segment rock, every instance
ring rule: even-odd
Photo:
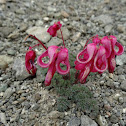
[[[125,102],[124,101],[123,97],[119,97],[119,102],[121,103]]]
[[[98,126],[96,122],[87,116],[86,115],[82,115],[81,118],[81,126]]]
[[[0,60],[0,69],[5,70],[8,66],[8,65],[4,60]]]
[[[6,2],[6,0],[0,0],[0,4],[5,4]]]
[[[106,4],[110,3],[110,0],[104,0],[105,5]]]
[[[56,45],[57,46],[61,44],[62,43],[63,43],[62,39],[60,39],[56,37],[52,37],[52,39],[47,43],[47,47],[51,46],[52,45]]]
[[[119,75],[119,80],[125,80],[125,75]]]
[[[116,64],[118,65],[122,65],[126,63],[126,54],[122,54],[122,55],[116,57]]]
[[[27,34],[31,34],[34,35],[43,42],[45,42],[45,43],[49,41],[50,40],[50,36],[48,32],[46,31],[49,29],[42,27],[37,27],[36,26],[29,28],[26,32]]]
[[[56,8],[49,6],[48,7],[47,9],[49,10],[47,11],[56,12]]]
[[[36,21],[35,25],[39,27],[43,25],[43,21],[41,20],[37,20],[39,21]]]
[[[107,122],[105,118],[103,116],[99,115],[97,121],[97,123],[101,126],[108,126]]]
[[[79,118],[75,117],[72,117],[69,121],[67,125],[68,126],[80,126],[81,123]]]
[[[8,66],[13,60],[13,58],[5,55],[0,55],[0,68],[3,70],[5,70]]]
[[[25,11],[22,9],[16,9],[15,12],[17,14],[23,14],[21,15],[25,14]]]
[[[113,114],[110,118],[110,121],[113,123],[117,123],[119,119],[114,115]]]
[[[24,32],[27,28],[28,27],[27,24],[21,24],[19,30],[20,32]]]
[[[51,111],[48,116],[51,120],[52,119],[63,118],[63,113],[56,111]]]
[[[75,42],[80,38],[81,34],[80,32],[76,33],[72,38],[72,42]]]
[[[95,21],[98,22],[96,21],[100,22],[100,21],[104,23],[105,24],[113,23],[113,21],[111,17],[111,16],[103,14],[102,15],[95,17]]]
[[[0,87],[0,92],[5,92],[8,86],[6,83],[5,84],[1,84]]]
[[[69,30],[65,27],[63,27],[61,28],[64,40],[65,40],[69,39],[70,35],[70,34]],[[57,35],[60,39],[62,38],[60,30],[58,30]]]
[[[5,113],[0,113],[0,120],[5,126],[7,124],[6,120],[6,116]]]
[[[42,83],[45,79],[45,75],[43,73],[41,69],[43,68],[41,68],[38,66],[37,66],[36,79],[37,77],[36,81],[39,83]]]
[[[15,50],[11,48],[7,50],[8,55],[10,55],[14,56],[16,54],[16,50]]]
[[[44,17],[43,20],[47,22],[48,20],[49,22],[49,17]]]
[[[121,83],[120,88],[124,91],[126,91],[126,80],[125,80]]]
[[[16,31],[14,32],[10,34],[9,34],[8,38],[10,39],[14,39],[18,38],[20,34],[18,34],[20,33]]]
[[[36,102],[40,100],[41,99],[41,95],[38,93],[37,92],[34,96],[34,99]]]
[[[61,15],[66,18],[70,17],[69,16],[69,14],[65,11],[61,11]]]
[[[125,26],[124,26],[120,24],[118,24],[117,27],[118,32],[122,33],[125,32]]]
[[[0,27],[0,31],[2,31],[3,36],[7,38],[7,36],[15,30],[15,27]]]
[[[15,88],[11,88],[11,87],[7,89],[4,94],[3,98],[5,99],[6,97],[6,99],[10,98],[13,93],[15,92]]]
[[[105,33],[110,33],[113,27],[111,24],[107,24],[109,25],[106,25],[104,29],[105,29]]]
[[[40,105],[36,103],[37,104],[33,104],[32,106],[32,110],[37,111],[40,107]]]
[[[13,70],[17,71],[16,72],[16,79],[19,80],[23,80],[30,76],[31,76],[26,70],[25,66],[25,62],[23,58],[18,58],[16,59],[15,60],[13,66]]]

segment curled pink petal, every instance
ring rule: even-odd
[[[48,70],[45,80],[45,82],[44,82],[46,86],[49,86],[51,83],[51,81],[55,73],[56,69],[54,63],[53,63],[49,66]]]
[[[51,46],[43,53],[41,53],[43,54],[39,56],[37,60],[38,65],[43,68],[47,68],[51,63],[54,57],[55,52],[56,54],[56,48],[57,50],[58,46]],[[46,63],[43,63],[42,58],[47,57],[48,55],[49,59],[49,61],[46,65]]]
[[[111,42],[109,38],[107,37],[109,36],[106,36],[102,38],[101,42],[105,48],[106,50],[106,57],[108,58],[110,55],[112,50],[111,47]]]
[[[103,72],[108,68],[108,65],[106,57],[106,51],[104,47],[102,46],[101,45],[98,51],[94,60],[94,66],[97,71],[102,73]]]
[[[63,49],[62,48],[58,55],[56,63],[56,68],[57,72],[63,75],[67,74],[68,72],[69,74],[70,68],[70,67],[68,55],[68,49],[66,48]],[[63,61],[63,64],[67,66],[66,70],[62,70],[60,66],[60,62],[61,64]]]
[[[34,64],[34,59],[35,61],[36,54],[34,50],[30,50],[26,53],[25,60],[25,65],[26,69],[29,74],[35,75],[37,69],[36,68]]]
[[[95,43],[92,43],[88,44],[86,49],[79,53],[78,54],[76,58],[76,60],[80,63],[84,63],[84,64],[89,62],[93,57],[94,54],[96,50],[96,44]],[[78,57],[83,56],[85,58],[85,53],[87,58],[86,59],[83,60],[85,61],[80,60],[80,58]],[[88,54],[88,58],[87,56]]]
[[[111,41],[112,48],[114,49],[115,45],[117,41],[117,38],[115,36],[111,35],[109,37]]]
[[[110,73],[113,73],[116,66],[115,55],[115,53],[113,51],[112,53],[108,59],[108,69]]]
[[[89,65],[86,65],[84,69],[80,71],[79,76],[80,83],[82,83],[82,84],[86,82],[86,79],[90,72],[90,70],[91,64],[87,64]]]
[[[117,41],[115,45],[119,48],[118,52],[115,51],[115,55],[122,55],[124,51],[124,49],[122,45],[119,43]]]

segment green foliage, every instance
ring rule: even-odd
[[[76,70],[72,68],[71,67],[70,74],[70,78],[69,75],[64,76],[60,75],[57,73],[56,72],[53,78],[52,82],[50,86],[55,88],[56,91],[59,96],[59,98],[57,100],[57,107],[58,111],[62,111],[60,112],[67,111],[69,109],[71,104],[75,103],[78,110],[91,112],[97,114],[98,110],[98,108],[96,100],[94,99],[92,94],[90,90],[85,85],[79,84],[75,84],[75,74]]]
[[[70,102],[67,98],[63,97],[59,97],[57,100],[57,107],[58,111],[62,112],[67,111],[70,107]]]

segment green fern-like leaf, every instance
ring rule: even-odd
[[[62,112],[67,111],[70,107],[70,102],[67,98],[63,97],[59,97],[57,101],[57,107],[58,111]]]

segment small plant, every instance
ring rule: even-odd
[[[91,92],[85,85],[75,84],[76,79],[75,78],[75,77],[71,75],[75,75],[75,69],[71,69],[70,72],[71,77],[70,79],[68,75],[65,80],[60,74],[56,73],[53,78],[52,83],[48,88],[52,88],[53,87],[56,91],[56,92],[58,95],[59,96],[57,100],[57,107],[58,111],[62,112],[66,111],[71,108],[72,104],[75,103],[76,105],[76,109],[86,112],[91,112],[95,114],[99,113],[98,112],[98,108],[96,100],[93,98],[93,94]]]
[[[53,45],[47,48],[39,39],[32,35],[29,35],[26,39],[31,36],[32,37],[38,41],[39,43],[32,47],[29,47],[29,49],[26,53],[25,59],[25,63],[26,69],[28,73],[34,76],[36,74],[36,70],[37,70],[34,64],[34,62],[36,55],[35,51],[32,49],[35,47],[41,45],[47,50],[41,54],[37,59],[37,64],[41,67],[47,70],[43,70],[42,69],[43,73],[47,72],[45,79],[45,85],[50,87],[54,87],[59,97],[57,101],[57,107],[59,111],[65,111],[71,107],[71,104],[75,103],[77,108],[83,111],[88,111],[97,113],[98,112],[98,108],[96,102],[93,97],[91,92],[86,86],[78,84],[78,80],[81,84],[85,83],[88,76],[92,71],[93,73],[97,72],[101,74],[108,69],[110,73],[113,73],[116,66],[115,57],[117,55],[121,55],[124,51],[124,50],[123,46],[119,43],[117,41],[116,37],[112,35],[101,38],[97,35],[92,37],[88,40],[87,41],[82,51],[77,54],[77,57],[72,54],[69,55],[69,50],[65,47],[65,43],[63,37],[62,31],[61,29],[62,25],[59,20],[59,22],[54,23],[52,26],[51,25],[47,31],[53,38],[57,35],[57,31],[60,30],[63,42],[63,46],[57,46]],[[44,63],[42,59],[45,57],[46,57],[50,58],[48,63]],[[117,52],[116,53],[115,46],[119,47]],[[88,44],[89,40],[93,42]]]

